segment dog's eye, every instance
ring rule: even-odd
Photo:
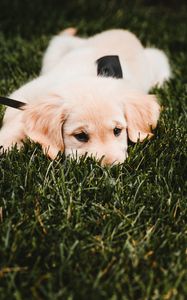
[[[74,136],[78,141],[83,142],[88,142],[89,138],[88,134],[84,133],[86,132],[80,132],[82,133],[74,134]]]
[[[113,131],[115,136],[118,137],[121,133],[122,129],[120,128],[115,127]]]

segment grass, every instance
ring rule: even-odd
[[[77,26],[81,35],[89,35],[108,28],[117,27],[128,28],[137,34],[145,45],[157,46],[166,51],[170,58],[173,71],[173,78],[161,88],[153,89],[165,108],[160,119],[159,125],[152,140],[129,146],[129,157],[123,165],[103,169],[99,163],[89,158],[82,158],[80,163],[66,159],[62,155],[52,162],[43,155],[40,146],[27,142],[23,150],[19,152],[15,149],[0,157],[0,299],[24,299],[108,299],[164,299],[187,299],[187,251],[186,154],[186,139],[187,59],[186,27],[187,9],[186,1],[153,1],[149,0],[123,1],[99,1],[73,0],[68,3],[56,0],[36,1],[0,0],[0,95],[6,95],[39,73],[42,54],[51,36],[63,28],[69,26]],[[0,107],[2,117],[4,108]]]

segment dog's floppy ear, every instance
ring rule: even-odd
[[[150,137],[154,134],[150,131],[156,127],[160,112],[160,106],[157,101],[156,97],[153,95],[139,95],[137,94],[130,97],[125,101],[125,115],[127,122],[127,126],[129,138],[132,142],[137,142],[138,140],[143,141],[146,137]]]
[[[25,108],[23,112],[23,119],[25,134],[31,139],[35,142],[37,142],[42,145],[42,147],[45,153],[50,156],[53,160],[57,155],[59,151],[64,151],[64,146],[62,132],[62,125],[64,122],[66,117],[66,113],[60,100],[57,101],[53,100],[54,101],[47,102],[31,105],[28,104]]]

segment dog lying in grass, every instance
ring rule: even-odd
[[[41,75],[12,93],[11,98],[28,103],[20,111],[12,108],[7,108],[0,133],[0,144],[5,150],[16,144],[20,147],[26,136],[42,145],[43,150],[54,160],[60,150],[66,155],[81,156],[85,154],[92,155],[99,159],[103,157],[102,164],[122,163],[127,158],[127,134],[131,141],[136,142],[152,136],[151,130],[156,127],[160,112],[160,108],[155,96],[146,94],[155,84],[162,85],[164,81],[170,78],[170,69],[167,57],[161,50],[150,48],[144,48],[136,36],[128,31],[118,29],[106,31],[89,38],[82,38],[75,36],[76,30],[70,27],[52,39],[44,55]]]

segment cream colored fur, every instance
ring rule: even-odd
[[[147,95],[150,88],[156,84],[160,85],[170,77],[171,73],[167,57],[161,50],[148,48],[144,48],[134,34],[124,30],[110,30],[96,35],[90,38],[84,39],[74,36],[76,29],[70,28],[52,39],[44,56],[41,73],[39,77],[26,84],[9,96],[12,98],[29,103],[22,112],[8,107],[5,113],[3,125],[0,131],[0,144],[6,150],[16,143],[20,147],[23,140],[27,137],[41,144],[44,150],[51,158],[55,158],[59,151],[65,151],[66,155],[82,155],[86,153],[93,155],[99,158],[103,157],[103,164],[109,164],[123,162],[127,156],[127,133],[133,142],[152,136],[151,129],[156,127],[159,116],[160,108],[154,95]],[[118,55],[121,63],[123,74],[123,79],[97,77],[96,59],[106,55]],[[79,142],[74,135],[83,132],[89,135],[88,142]],[[114,127],[122,130],[119,136],[114,135]]]

